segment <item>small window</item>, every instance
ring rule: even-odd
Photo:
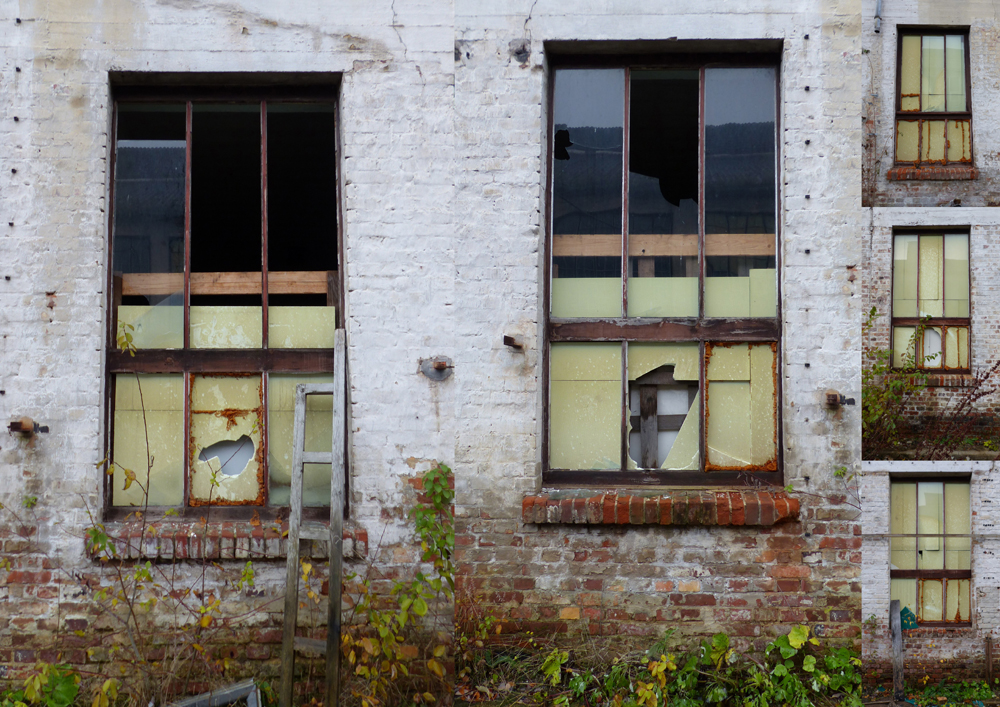
[[[552,98],[548,425],[546,483],[734,483],[743,475],[759,473],[772,480],[778,470],[777,415],[777,344],[780,331],[777,286],[776,155],[777,69],[773,61],[743,57],[707,66],[695,62],[637,67],[556,60]]]
[[[108,506],[191,507],[209,505],[258,506],[285,505],[289,502],[295,384],[332,381],[333,350],[339,299],[335,109],[330,88],[315,99],[229,90],[225,98],[205,97],[205,92],[166,92],[153,98],[122,88],[115,104],[108,373],[110,418],[109,453],[115,463],[107,491]],[[332,416],[329,398],[311,400],[306,450],[329,451]],[[305,504],[311,506],[329,505],[330,465],[305,466]],[[127,333],[136,349],[134,356],[116,349],[118,337]]]
[[[968,29],[945,29],[932,31],[917,29],[900,29],[898,49],[898,87],[896,109],[896,162],[913,165],[963,163],[972,164],[972,126],[969,64]]]
[[[900,599],[901,611],[911,613],[917,624],[922,626],[969,625],[971,621],[971,538],[970,483],[966,480],[938,480],[934,481],[899,481],[891,483],[890,558],[890,599]]]
[[[892,330],[893,365],[898,368],[916,368],[947,373],[965,373],[970,371],[970,295],[969,234],[952,232],[898,232],[893,235]]]

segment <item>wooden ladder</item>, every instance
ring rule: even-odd
[[[293,458],[287,552],[287,570],[281,667],[280,707],[292,707],[294,680],[295,650],[326,654],[326,690],[325,707],[334,707],[339,704],[339,670],[341,615],[342,545],[344,494],[344,467],[345,397],[345,338],[343,329],[337,329],[335,335],[334,381],[330,384],[300,384],[296,387]],[[326,641],[295,636],[299,600],[300,552],[300,539],[327,541],[329,549],[328,635]],[[302,523],[303,485],[303,470],[306,463],[331,463],[331,492],[329,529],[322,522]],[[305,452],[305,427],[306,401],[308,395],[333,395],[332,452]]]

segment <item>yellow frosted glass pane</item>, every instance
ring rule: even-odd
[[[919,239],[917,235],[898,235],[894,237],[893,292],[893,316],[900,317],[917,317],[917,276]]]
[[[710,317],[750,317],[750,277],[705,277],[705,316]]]
[[[917,579],[890,579],[890,600],[900,600],[900,609],[907,608],[916,616],[918,612],[917,599]]]
[[[758,345],[750,348],[751,388],[750,394],[751,454],[751,465],[762,465],[776,458],[776,419],[775,415],[776,401],[774,377],[775,354],[769,345]]]
[[[969,332],[967,328],[962,328],[958,330],[959,338],[959,366],[962,368],[970,368],[969,353],[969,345],[968,340],[969,336]]]
[[[970,605],[971,593],[970,580],[963,580],[949,579],[947,582],[947,589],[946,593],[947,601],[947,608],[945,616],[945,620],[959,622],[969,622],[971,617]]]
[[[262,311],[260,306],[190,306],[190,343],[192,348],[259,348],[262,344]]]
[[[924,148],[925,154],[922,160],[931,161],[944,161],[946,156],[945,129],[946,120],[929,120],[924,122],[926,132],[924,140]]]
[[[751,373],[749,347],[743,343],[730,346],[718,345],[713,346],[706,372],[707,380],[750,381]]]
[[[695,395],[689,411],[679,431],[661,468],[673,470],[698,470],[700,466],[699,447],[700,427],[699,423],[700,407],[700,393]]]
[[[942,597],[943,591],[943,580],[939,579],[926,579],[918,581],[920,593],[920,603],[922,607],[922,611],[918,613],[918,620],[923,621],[943,621],[943,615]]]
[[[944,345],[944,368],[959,368],[959,354],[958,329],[954,327],[950,327],[946,330]]]
[[[945,557],[944,544],[940,536],[919,536],[917,540],[918,569],[943,569]]]
[[[914,353],[915,345],[914,339],[915,331],[915,327],[893,327],[893,366],[899,368],[911,365]]]
[[[952,162],[967,161],[971,161],[971,128],[970,121],[964,120],[958,121],[947,121],[948,155],[948,160]]]
[[[891,569],[916,569],[917,565],[916,560],[917,556],[916,549],[916,538],[912,537],[895,537],[890,539],[890,561]]]
[[[630,343],[628,347],[628,374],[629,380],[634,380],[663,365],[674,365],[673,379],[680,381],[684,380],[695,381],[699,380],[699,344],[686,343],[674,344],[652,344]]]
[[[749,271],[750,317],[777,317],[777,306],[776,269],[761,268]]]
[[[971,537],[948,537],[944,539],[945,551],[945,568],[951,570],[967,570],[971,569]]]
[[[550,395],[550,467],[558,469],[620,469],[622,404],[620,381],[590,381],[578,380],[562,381],[552,380]]]
[[[133,343],[137,349],[166,349],[183,347],[183,307],[162,305],[153,306],[143,305],[119,305],[118,310],[118,322],[132,325]]]
[[[147,485],[148,471],[149,505],[175,506],[183,504],[183,453],[184,443],[183,410],[183,378],[180,374],[164,375],[140,375],[137,380],[133,374],[120,374],[115,376],[114,444],[112,458],[115,463],[113,482],[113,504],[117,506],[145,506],[146,500],[142,487]],[[121,466],[135,472],[136,478],[128,490],[124,489],[126,478]],[[149,468],[149,457],[154,463]]]
[[[918,515],[917,533],[922,535],[929,534],[940,534],[944,532],[943,525],[943,498],[944,488],[942,482],[923,482],[918,485],[917,507]]]
[[[920,54],[921,36],[904,36],[902,40],[902,48],[900,62],[900,89],[903,105],[903,110],[919,110],[920,78]]]
[[[550,376],[553,381],[588,380],[613,381],[621,383],[621,346],[617,343],[553,343],[550,349]]]
[[[969,483],[946,483],[944,487],[946,534],[962,534],[971,533],[971,512],[970,493],[971,487]]]
[[[263,427],[261,393],[262,382],[260,375],[244,376],[227,376],[195,375],[192,380],[189,467],[191,471],[191,500],[203,503],[263,503],[262,433]],[[229,463],[232,459],[245,460],[243,465],[234,465]],[[220,451],[219,443],[231,444]]]
[[[622,309],[622,283],[620,278],[552,278],[552,316],[565,318],[582,317],[620,317]]]
[[[675,317],[698,316],[698,277],[631,277],[628,282],[628,316],[637,317]]]
[[[750,396],[750,382],[716,381],[710,384],[708,388],[706,427],[708,462],[713,465],[728,467],[740,467],[750,465],[752,456],[751,447]]]
[[[946,105],[948,111],[966,111],[965,83],[966,82],[965,67],[964,36],[959,35],[948,35],[946,39],[946,68],[947,90]]]
[[[921,96],[922,107],[924,111],[940,111],[945,109],[944,38],[942,36],[924,36],[922,44]]]
[[[333,348],[336,323],[334,307],[305,306],[300,307],[281,306],[277,307],[269,307],[268,320],[268,334],[269,348]]]
[[[943,316],[943,296],[942,289],[943,259],[943,236],[921,236],[919,243],[919,311],[921,317],[925,316],[938,317]]]
[[[552,468],[573,469],[599,469],[620,468],[622,396],[621,387],[621,344],[564,343],[552,345],[550,351],[551,382],[550,395],[550,464]]]
[[[268,413],[269,505],[289,505],[291,473],[293,461],[294,407],[296,385],[306,383],[333,383],[333,376],[326,374],[306,375],[272,374],[268,376]],[[312,452],[330,452],[332,442],[333,396],[325,395],[307,396],[305,436],[305,450]],[[306,506],[328,506],[330,502],[331,468],[329,464],[305,464],[304,469],[303,499]]]
[[[919,161],[919,151],[918,147],[919,125],[917,121],[912,121],[898,120],[897,126],[896,161],[901,162],[915,162]]]
[[[967,234],[949,234],[944,237],[944,317],[970,317],[969,296],[970,291],[969,274],[969,238]]]
[[[912,534],[916,532],[916,483],[892,483],[890,489],[890,533],[895,535],[902,534]]]

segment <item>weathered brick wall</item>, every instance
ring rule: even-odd
[[[824,625],[828,636],[856,635],[860,588],[857,579],[860,542],[854,509],[824,498],[840,492],[832,477],[834,467],[855,468],[860,452],[857,407],[828,412],[820,398],[827,387],[859,399],[860,231],[860,84],[857,4],[798,2],[794,7],[766,2],[648,5],[587,2],[570,7],[541,1],[499,11],[490,3],[456,3],[456,156],[461,165],[455,203],[463,253],[475,262],[458,268],[458,299],[478,313],[457,324],[470,341],[482,342],[464,351],[476,378],[457,375],[459,420],[456,448],[459,569],[464,581],[457,610],[470,607],[509,619],[520,629],[572,634],[653,636],[672,626],[691,636],[726,630],[750,639],[774,635],[783,626],[802,621]],[[666,37],[682,39],[782,39],[781,98],[781,231],[783,339],[780,374],[784,398],[782,414],[786,482],[803,491],[801,520],[770,528],[532,523],[522,517],[522,497],[540,492],[542,424],[539,357],[544,325],[539,259],[544,252],[544,214],[539,211],[545,183],[544,143],[534,138],[546,123],[546,40],[616,40],[621,52],[629,52],[629,41]],[[523,333],[528,343],[525,355],[502,349],[503,333]],[[524,66],[511,58],[511,48],[526,38],[532,51]],[[509,128],[528,142],[504,139]]]
[[[1000,480],[995,462],[888,462],[868,461],[863,463],[862,518],[864,543],[861,581],[864,587],[862,611],[865,621],[863,656],[866,674],[873,680],[891,681],[891,643],[888,630],[890,594],[889,561],[890,476],[894,473],[938,475],[944,473],[971,472],[972,542],[972,628],[923,628],[904,631],[904,656],[907,679],[912,682],[928,674],[934,681],[945,675],[958,678],[985,679],[985,640],[989,636],[996,640],[1000,608],[1000,547],[995,529],[1000,523],[1000,509],[995,498]]]

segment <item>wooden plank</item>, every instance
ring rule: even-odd
[[[334,357],[329,349],[241,349],[237,350],[221,349],[178,349],[174,350],[137,350],[134,357],[116,350],[107,352],[107,369],[109,373],[178,373],[186,370],[195,373],[247,373],[267,371],[274,373],[317,373],[332,372],[334,368]]]
[[[658,487],[691,487],[706,488],[716,486],[744,486],[748,483],[758,482],[764,485],[770,485],[782,481],[780,472],[711,471],[706,473],[701,471],[648,469],[623,471],[611,470],[551,470],[543,471],[543,484],[562,485],[583,488],[609,488],[629,486]]]
[[[987,684],[992,687],[994,685],[993,680],[993,644],[991,636],[987,636],[985,640],[986,640],[985,650],[986,654],[986,664]]]
[[[640,461],[642,468],[658,468],[658,464],[657,405],[657,385],[639,385],[640,424]]]
[[[629,234],[629,255],[635,257],[678,256],[698,256],[698,234]],[[621,257],[621,234],[554,234],[553,239],[553,256]],[[734,255],[759,256],[775,256],[775,234],[706,234],[706,256]]]
[[[687,414],[673,414],[671,415],[657,415],[657,431],[679,431],[685,419],[687,418]],[[633,430],[639,430],[641,425],[641,416],[631,416],[630,421]]]
[[[615,341],[688,342],[692,341],[741,342],[777,341],[780,327],[775,319],[716,319],[669,321],[658,319],[616,318],[611,319],[550,321],[548,326],[549,342],[574,341]]]
[[[897,701],[905,701],[903,648],[901,628],[900,600],[890,600],[890,631],[892,646],[893,684],[893,699]]]
[[[294,648],[298,651],[323,655],[327,653],[327,642],[322,639],[312,639],[304,637],[296,636],[294,640]]]
[[[219,295],[262,294],[262,272],[218,272],[204,273],[192,272],[190,276],[191,295]],[[327,294],[330,288],[330,272],[336,277],[336,271],[270,271],[268,275],[268,294]],[[135,295],[167,295],[183,291],[183,273],[127,273],[122,275],[122,294],[126,296]]]

